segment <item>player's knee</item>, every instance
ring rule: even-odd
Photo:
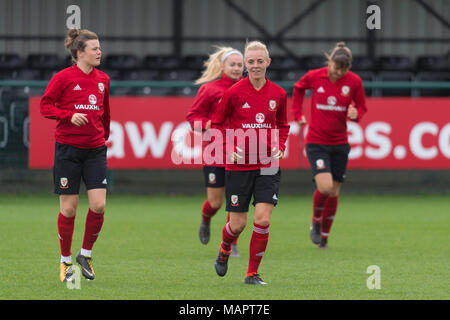
[[[338,190],[332,190],[329,195],[331,197],[337,197],[339,194]]]
[[[254,221],[257,225],[264,226],[264,227],[270,224],[270,218],[268,217],[261,217],[259,218],[255,218]]]
[[[106,203],[106,201],[104,200],[96,200],[98,201],[94,201],[90,206],[90,209],[96,213],[103,213],[105,209]]]
[[[71,218],[75,216],[76,214],[77,208],[76,206],[72,206],[66,205],[61,208],[61,211],[62,215],[68,218]]]
[[[333,186],[332,184],[323,184],[321,185],[317,185],[317,188],[321,194],[329,196],[333,194],[334,193]]]
[[[234,227],[236,228],[232,228],[232,232],[236,234],[238,234],[242,233],[242,232],[245,228],[245,224],[241,225],[238,225]]]
[[[215,209],[220,209],[222,206],[223,202],[222,198],[218,199],[208,199],[208,201],[211,207]]]
[[[231,225],[230,226],[232,232],[236,234],[240,234],[245,228],[246,224],[246,221],[240,221]]]

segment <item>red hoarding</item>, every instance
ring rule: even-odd
[[[450,169],[450,100],[443,98],[367,98],[368,112],[360,123],[348,121],[349,142],[352,148],[349,158],[349,168],[372,169]],[[194,97],[111,97],[110,101],[111,107],[111,134],[108,143],[108,167],[112,169],[187,169],[201,167],[201,151],[202,135],[193,134],[185,118],[188,109],[193,101]],[[31,97],[30,102],[30,128],[29,167],[35,169],[47,169],[52,167],[53,163],[55,121],[42,118],[39,108],[40,97]],[[289,108],[288,117],[291,127],[285,157],[280,163],[281,167],[288,169],[309,168],[304,152],[302,139],[308,127],[300,127],[293,119]],[[310,100],[306,99],[304,106],[307,119],[309,114]]]

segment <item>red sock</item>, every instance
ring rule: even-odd
[[[329,196],[325,204],[322,216],[321,233],[322,238],[328,238],[328,235],[330,231],[337,210],[338,198],[339,197],[333,197]]]
[[[212,208],[209,203],[208,200],[206,200],[203,205],[202,210],[202,221],[209,224],[212,217],[216,214],[219,209],[220,208]]]
[[[235,239],[236,240],[238,238],[239,234],[237,234],[233,233],[230,227],[230,223],[228,221],[227,223],[224,227],[222,233],[222,239],[221,246],[222,250],[227,251],[227,252],[231,250],[231,245]]]
[[[227,224],[230,220],[230,214],[228,211],[227,220]],[[233,245],[237,245],[237,239],[239,238],[236,238],[232,243]]]
[[[254,227],[250,244],[250,253],[249,260],[247,276],[257,272],[259,266],[267,246],[269,235],[269,225],[265,226],[261,226],[254,223]]]
[[[313,195],[313,213],[312,222],[314,223],[318,223],[320,222],[325,203],[328,197],[328,195],[321,194],[317,189],[316,189]]]
[[[66,217],[61,213],[59,213],[57,222],[58,228],[58,234],[60,241],[61,255],[66,257],[71,255],[71,246],[74,227],[75,216],[70,218]]]
[[[104,219],[104,213],[96,213],[89,209],[86,220],[85,226],[85,230],[82,248],[86,250],[92,250],[93,245],[97,239],[102,227]]]

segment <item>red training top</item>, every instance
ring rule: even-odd
[[[354,121],[359,121],[367,111],[364,90],[361,78],[349,70],[342,78],[333,83],[328,76],[328,67],[308,71],[294,86],[292,111],[296,120],[299,121],[303,114],[302,109],[302,104],[306,89],[312,89],[311,117],[305,142],[330,145],[344,144],[348,143],[347,130],[347,110],[352,101],[354,101],[354,106],[358,112],[358,118]]]
[[[224,75],[220,79],[204,84],[200,87],[193,104],[190,108],[186,117],[190,124],[193,130],[200,128],[194,128],[194,124],[197,120],[201,125],[201,130],[205,132],[205,127],[207,122],[212,119],[213,115],[217,112],[219,103],[220,100],[227,89],[237,82]],[[223,144],[223,157],[222,161],[214,161],[214,151],[210,152],[212,157],[208,163],[205,163],[205,157],[202,157],[203,165],[225,167],[225,144]],[[203,140],[203,152],[205,148],[212,141]],[[222,127],[222,135],[225,132]],[[211,138],[214,142],[214,137]]]
[[[53,76],[48,85],[40,104],[40,110],[42,115],[47,118],[57,120],[55,136],[57,142],[85,149],[93,149],[104,145],[109,136],[110,128],[110,111],[109,100],[110,78],[103,72],[95,68],[88,74],[84,73],[76,64],[59,72]],[[88,124],[79,127],[72,124],[71,119],[74,113],[82,113],[87,114]]]
[[[280,150],[284,152],[285,146],[289,131],[289,125],[287,121],[286,109],[287,95],[284,89],[267,79],[265,85],[259,90],[255,90],[248,77],[243,79],[226,91],[219,105],[219,110],[213,118],[213,127],[220,127],[226,124],[227,137],[226,141],[227,145],[227,153],[226,170],[238,171],[245,170],[256,170],[261,168],[273,166],[273,162],[267,161],[271,153],[275,154]],[[232,163],[230,159],[230,152],[237,151],[237,145],[242,151],[243,158],[236,162]],[[278,129],[278,134],[275,134],[275,129]],[[231,133],[233,136],[227,136]],[[271,150],[276,147],[275,151]]]

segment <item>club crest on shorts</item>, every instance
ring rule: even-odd
[[[256,122],[260,124],[264,122],[265,118],[265,115],[263,113],[259,113],[257,114],[256,114],[255,118]]]
[[[316,161],[316,167],[318,170],[325,169],[325,163],[323,159],[319,159],[317,160]]]
[[[274,100],[270,100],[269,103],[269,108],[272,112],[273,111],[276,109],[277,105],[276,101]]]
[[[211,184],[215,184],[216,182],[216,177],[215,173],[209,173],[208,179],[209,177],[209,183]]]
[[[89,102],[91,105],[95,105],[97,103],[97,99],[95,95],[93,94],[92,93],[89,97]]]
[[[69,186],[68,182],[68,178],[64,177],[63,177],[61,178],[60,179],[60,188],[63,189],[67,189]]]
[[[343,86],[342,86],[341,90],[341,94],[344,96],[348,96],[350,91],[350,87],[345,85]]]
[[[104,84],[101,82],[99,82],[98,85],[99,93],[103,93],[104,91]]]
[[[232,195],[231,198],[231,205],[233,206],[237,206],[239,205],[238,200],[238,196],[236,195]]]

